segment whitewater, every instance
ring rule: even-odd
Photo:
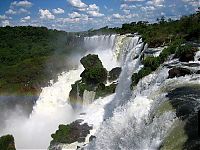
[[[176,113],[173,109],[162,113],[158,113],[159,109],[168,99],[166,96],[169,91],[185,85],[200,85],[200,76],[197,74],[178,78],[168,79],[168,74],[169,68],[162,64],[157,70],[140,80],[136,87],[131,90],[131,77],[133,73],[137,73],[143,66],[141,61],[148,49],[148,45],[144,43],[139,35],[135,34],[129,34],[125,35],[103,35],[88,37],[84,37],[84,48],[88,50],[86,54],[97,54],[105,67],[109,72],[112,68],[120,66],[122,71],[117,81],[118,84],[114,94],[98,99],[90,104],[85,105],[79,110],[74,110],[68,101],[69,93],[71,89],[71,84],[80,79],[80,75],[84,68],[80,65],[76,68],[63,73],[58,76],[58,80],[47,87],[44,87],[37,101],[29,118],[22,118],[15,116],[8,118],[6,128],[0,134],[5,134],[9,133],[14,135],[17,149],[47,149],[51,140],[51,134],[57,130],[59,124],[67,124],[79,119],[85,120],[82,122],[94,126],[84,143],[80,143],[76,142],[68,145],[60,145],[60,149],[75,149],[79,146],[89,150],[116,150],[120,149],[127,150],[155,150],[159,148],[173,126],[177,123],[178,119]],[[170,65],[174,65],[184,66],[185,64],[175,61],[168,60],[165,64]],[[93,135],[97,138],[89,144],[89,136]],[[195,57],[195,63],[199,63],[198,59],[199,53]],[[196,70],[200,69],[198,66],[191,69]],[[161,52],[163,48],[157,49]]]

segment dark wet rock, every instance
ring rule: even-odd
[[[120,74],[122,69],[120,68],[122,67],[115,67],[117,68],[113,68],[110,72],[109,70],[108,79],[109,81],[113,81],[117,79],[118,79],[118,78]]]
[[[183,68],[173,68],[169,70],[168,74],[169,74],[168,78],[180,77],[181,76],[190,75],[192,73],[189,69]]]
[[[200,61],[200,58],[197,60]]]
[[[199,102],[200,92],[200,88],[198,85],[194,85],[192,86],[180,87],[173,90],[169,92],[167,96],[174,109],[176,110],[176,114],[178,118],[185,122],[184,128],[184,132],[187,136],[187,139],[183,146],[183,149],[191,150],[195,150],[199,149],[200,145],[200,138],[198,134],[198,111],[200,111]]]
[[[14,137],[11,135],[6,135],[1,137],[0,138],[0,150],[16,150],[15,146]]]
[[[174,57],[175,58],[179,58],[179,61],[184,62],[194,61],[194,57],[196,53],[198,50],[197,48],[193,47],[190,45],[187,45],[183,46],[179,47],[179,48],[176,53]]]
[[[196,73],[196,74],[200,74],[200,70],[199,69]]]
[[[89,138],[89,142],[94,141],[92,140],[96,139],[96,136],[91,135]]]
[[[64,125],[59,125],[59,129],[55,133],[51,135],[53,139],[51,142],[51,146],[49,147],[56,147],[53,145],[64,144],[70,144],[75,142],[79,142],[80,143],[85,142],[85,139],[88,134],[90,134],[90,130],[93,128],[86,123],[82,124],[82,120],[77,120],[77,121],[70,123],[72,124]]]

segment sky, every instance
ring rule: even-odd
[[[157,18],[164,16],[167,18],[178,19],[182,16],[191,14],[197,11],[197,8],[200,7],[200,0],[0,0],[0,26],[25,26],[29,25],[34,26],[44,26],[53,29],[68,31],[85,31],[91,29],[95,29],[100,28],[105,26],[114,27],[119,26],[124,23],[128,23],[132,22],[143,21],[155,22]]]

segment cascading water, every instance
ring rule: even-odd
[[[32,113],[29,118],[19,118],[19,116],[13,117],[7,120],[7,128],[2,133],[12,133],[15,138],[16,145],[17,149],[24,148],[30,149],[31,148],[38,149],[42,148],[44,149],[48,147],[51,139],[50,135],[57,129],[58,125],[63,123],[66,124],[73,120],[75,118],[75,114],[72,108],[67,101],[69,93],[71,89],[71,84],[72,84],[81,77],[79,75],[83,69],[79,68],[76,70],[71,70],[62,74],[58,77],[58,81],[52,84],[51,86],[43,88],[38,100],[36,104],[33,109]]]
[[[87,53],[97,54],[105,67],[108,71],[115,67],[120,66],[122,71],[117,81],[118,85],[114,94],[93,101],[94,97],[94,92],[84,91],[84,108],[78,112],[86,115],[79,115],[73,111],[67,101],[69,93],[71,89],[71,84],[80,79],[80,74],[84,69],[79,67],[77,70],[71,70],[59,76],[57,81],[50,86],[43,89],[29,119],[16,117],[16,119],[11,118],[7,120],[7,127],[0,134],[10,133],[14,135],[17,148],[47,148],[51,139],[50,134],[55,132],[59,124],[66,124],[77,119],[82,119],[88,124],[93,125],[93,129],[87,137],[85,143],[73,143],[69,145],[63,145],[63,148],[70,148],[75,149],[79,146],[86,144],[85,149],[106,150],[116,150],[120,149],[129,150],[142,150],[146,149],[153,150],[159,148],[170,130],[176,123],[178,119],[173,108],[166,112],[162,112],[161,109],[168,102],[167,95],[170,90],[182,86],[190,84],[192,85],[196,84],[200,85],[200,76],[196,74],[172,79],[167,79],[169,70],[168,66],[183,66],[192,68],[194,72],[200,69],[198,65],[183,63],[176,61],[166,63],[154,72],[140,80],[136,87],[130,91],[131,78],[132,74],[139,71],[142,66],[140,60],[144,53],[147,49],[147,45],[143,43],[139,35],[99,35],[101,36],[84,37],[85,49],[89,50]],[[89,143],[89,135],[95,135],[97,139]],[[196,62],[199,58],[199,51],[195,57]],[[195,109],[199,111],[199,101]]]

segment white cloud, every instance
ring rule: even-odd
[[[3,15],[0,15],[0,20],[4,20],[7,19],[7,16]]]
[[[10,9],[4,13],[11,15],[17,14],[18,13],[14,10]]]
[[[100,17],[104,16],[104,14],[100,13],[97,11],[90,11],[86,12],[91,16],[94,17]]]
[[[28,7],[32,7],[33,4],[30,2],[26,0],[22,1],[18,1],[20,2],[15,1],[11,3],[12,6],[25,7],[30,8]]]
[[[87,5],[80,0],[68,0],[68,1],[73,7],[82,8],[89,7]]]
[[[2,22],[2,26],[5,27],[5,26],[9,26],[10,24],[9,20],[3,20]]]
[[[130,14],[130,10],[125,10],[127,9],[123,10],[125,14]]]
[[[30,20],[32,18],[29,16],[25,16],[27,17],[21,18],[20,22],[24,23]]]
[[[181,0],[185,3],[189,3],[188,4],[193,6],[194,7],[199,7],[200,5],[200,1],[198,0]]]
[[[164,0],[150,0],[149,2],[148,0],[146,4],[148,5],[152,5],[156,6],[161,7],[163,6]]]
[[[54,14],[63,14],[65,11],[63,9],[59,8],[55,9],[52,10]]]
[[[42,19],[46,19],[51,20],[55,19],[55,16],[47,9],[40,9],[39,12],[41,20]]]
[[[123,19],[125,17],[123,16],[118,13],[117,13],[112,15],[114,17],[112,18],[119,19]]]
[[[23,8],[21,8],[16,12],[20,14],[23,13],[31,13],[29,11]]]
[[[67,15],[71,18],[80,18],[81,16],[82,15],[77,12],[72,12],[74,13],[70,13]]]
[[[140,8],[144,11],[151,11],[155,10],[155,7],[153,6],[145,6]]]
[[[91,4],[90,6],[89,4],[88,10],[91,10],[89,11],[94,10],[95,10],[99,11],[99,7],[95,4]]]
[[[123,9],[126,10],[124,9],[128,10],[136,8],[138,8],[134,5],[122,4],[120,5],[120,9]]]

